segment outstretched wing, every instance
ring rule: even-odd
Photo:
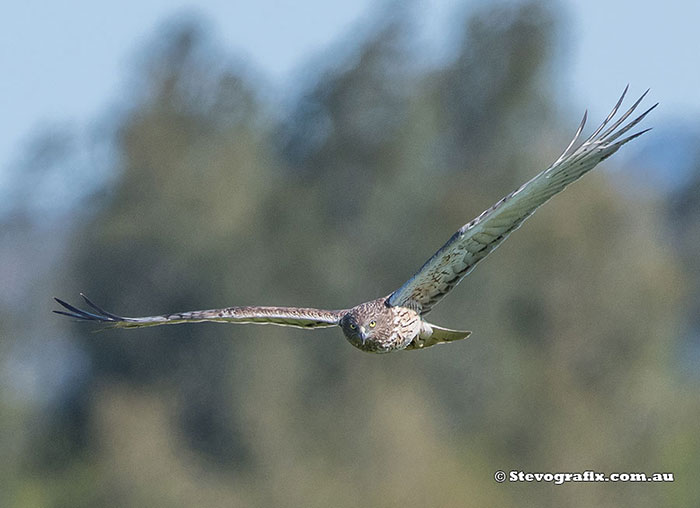
[[[82,320],[107,323],[116,328],[135,328],[174,324],[203,322],[271,324],[304,328],[315,328],[335,326],[347,311],[343,310],[325,310],[309,308],[279,307],[233,307],[218,309],[185,312],[155,316],[132,318],[119,316],[103,310],[81,293],[81,296],[92,310],[90,312],[79,309],[57,298],[54,299],[67,310],[54,310],[55,313]]]
[[[581,145],[575,146],[585,125],[586,113],[574,137],[564,152],[549,168],[542,172],[461,228],[424,264],[418,272],[388,298],[388,305],[410,307],[422,314],[426,313],[484,258],[491,252],[528,218],[537,208],[619,149],[623,145],[650,129],[619,139],[641,121],[657,104],[626,124],[625,120],[633,113],[648,91],[643,94],[620,118],[608,126],[618,111],[627,92],[627,86],[620,99],[603,123]]]

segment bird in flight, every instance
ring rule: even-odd
[[[622,146],[650,129],[622,137],[659,104],[654,105],[632,120],[627,121],[642,101],[648,90],[623,114],[613,122],[628,90],[627,86],[617,103],[603,123],[584,142],[578,143],[586,121],[585,114],[571,143],[553,164],[462,227],[402,286],[389,295],[342,310],[326,310],[311,308],[256,306],[242,306],[133,318],[119,316],[105,311],[81,294],[91,311],[82,310],[59,299],[54,299],[65,309],[53,311],[76,319],[105,323],[117,328],[135,328],[195,322],[246,323],[271,324],[304,328],[319,328],[339,326],[350,343],[362,351],[377,353],[419,349],[466,338],[472,332],[448,329],[428,322],[423,317],[481,261],[498,246],[545,202],[617,151]]]

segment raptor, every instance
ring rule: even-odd
[[[609,115],[589,137],[581,142],[580,138],[586,122],[585,114],[570,144],[553,164],[462,227],[399,288],[387,296],[363,303],[348,309],[332,310],[293,307],[239,306],[218,309],[183,312],[145,317],[122,317],[103,310],[81,293],[90,310],[82,310],[60,299],[55,300],[64,308],[53,312],[81,320],[101,322],[117,328],[137,328],[173,324],[203,322],[271,324],[307,328],[340,327],[349,342],[360,350],[376,353],[419,349],[466,338],[472,332],[448,329],[428,322],[423,317],[471,271],[544,203],[616,152],[621,146],[643,134],[648,129],[626,136],[657,104],[628,121],[646,95],[648,90],[625,112],[616,119],[628,88],[624,92]]]

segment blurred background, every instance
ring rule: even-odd
[[[698,7],[695,2],[668,1],[651,9],[632,2],[519,1],[503,2],[361,2],[338,6],[317,1],[237,4],[212,1],[194,5],[152,1],[139,3],[25,2],[2,20],[3,112],[0,129],[0,403],[0,507],[271,506],[699,506],[700,398],[700,93]],[[431,313],[434,323],[475,332],[469,340],[416,353],[370,356],[348,346],[340,331],[209,324],[99,333],[52,314],[52,295],[74,301],[81,290],[113,313],[135,315],[249,304],[345,307],[389,293],[410,276],[457,228],[552,162],[571,139],[586,106],[594,124],[602,119],[629,81],[633,98],[652,87],[647,104],[662,102],[644,124],[655,128],[545,206]],[[533,471],[674,472],[673,484],[496,484],[496,469]]]

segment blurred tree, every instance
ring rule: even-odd
[[[255,97],[240,71],[220,57],[198,24],[186,24],[172,29],[161,48],[144,64],[141,102],[124,118],[116,139],[123,166],[122,179],[105,207],[76,239],[76,272],[88,291],[104,304],[125,310],[143,308],[181,308],[247,298],[246,293],[223,281],[231,263],[247,264],[250,272],[260,272],[255,284],[265,284],[266,272],[256,266],[255,248],[245,240],[255,231],[258,205],[266,199],[274,163],[265,152],[265,120]],[[230,341],[198,340],[188,328],[155,334],[147,340],[133,336],[117,342],[97,340],[91,335],[83,341],[92,359],[94,379],[84,385],[79,405],[91,405],[95,383],[104,378],[122,380],[139,385],[169,381],[177,385],[183,429],[191,444],[216,460],[231,465],[245,463],[245,447],[236,437],[235,423],[225,417],[234,402],[225,395],[228,350],[233,346]]]
[[[691,319],[689,325],[690,330],[700,337],[700,275],[700,261],[697,255],[697,245],[700,245],[700,151],[698,151],[693,164],[692,176],[687,186],[681,188],[670,197],[670,205],[668,211],[669,225],[674,231],[673,241],[677,248],[688,273],[692,275],[689,281],[691,298],[688,299],[689,307],[687,314]],[[700,347],[700,343],[695,345]]]

